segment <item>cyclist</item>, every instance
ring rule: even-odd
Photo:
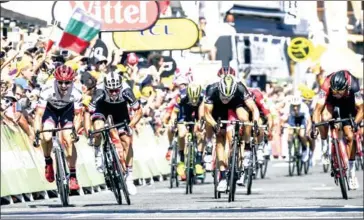
[[[226,132],[231,138],[232,134],[232,129],[228,130],[224,125],[221,129],[217,124],[216,119],[221,118],[221,120],[229,120],[229,109],[236,111],[237,117],[240,121],[249,121],[249,115],[244,106],[252,112],[253,112],[253,120],[259,121],[259,111],[246,87],[241,83],[237,81],[233,75],[229,74],[224,74],[221,78],[219,82],[208,85],[206,89],[205,104],[204,103],[206,121],[211,125],[216,135],[217,160],[219,160],[220,178],[217,190],[223,192],[227,190],[226,171],[227,164],[225,161],[224,154],[224,150],[226,139]],[[251,131],[251,126],[245,126],[245,135],[244,139],[245,143],[249,142]]]
[[[344,134],[347,141],[347,150],[349,158],[349,188],[354,190],[359,187],[358,181],[355,175],[355,161],[356,149],[353,148],[353,142],[354,138],[353,129],[356,133],[358,126],[363,119],[364,110],[363,97],[360,91],[360,87],[359,80],[346,70],[341,70],[328,75],[325,79],[320,91],[316,106],[314,110],[313,119],[314,123],[318,123],[321,121],[325,121],[333,118],[333,111],[336,106],[340,109],[340,118],[348,118],[350,115],[355,116],[353,128],[350,126],[350,122],[343,123]],[[322,140],[327,140],[328,130],[328,128],[324,126],[321,126],[313,132],[313,137],[317,137],[318,131],[319,129]],[[322,142],[327,145],[327,141]]]
[[[81,125],[82,92],[80,84],[74,83],[75,73],[73,69],[64,65],[63,65],[56,68],[54,72],[54,79],[50,81],[42,87],[35,114],[34,126],[36,133],[42,130],[54,129],[59,123],[61,127],[72,127],[74,123],[77,132]],[[65,147],[66,157],[70,171],[70,190],[77,190],[80,188],[78,184],[76,173],[76,168],[77,152],[74,145],[74,139],[71,134],[72,130],[62,130],[60,137],[62,137]],[[45,176],[48,182],[54,182],[54,175],[53,162],[51,157],[52,145],[52,133],[48,132],[40,136],[45,160]]]
[[[262,93],[259,88],[248,88],[248,90],[252,95],[256,105],[258,107],[260,114],[260,118],[261,124],[267,124],[268,128],[268,140],[272,140],[273,122],[273,117],[271,113],[264,100],[264,97]],[[265,144],[264,141],[264,130],[259,133],[258,143],[260,143],[257,152],[258,161],[260,164],[263,160],[263,152]],[[250,117],[251,119],[251,114]]]
[[[290,101],[288,106],[286,104],[283,110],[283,115],[281,119],[283,123],[288,122],[288,125],[293,127],[298,126],[302,127],[299,132],[299,136],[302,146],[302,161],[304,162],[308,161],[309,157],[309,152],[307,148],[307,144],[309,132],[312,125],[311,116],[307,104],[303,102],[300,94],[294,94]],[[288,130],[288,143],[292,143],[293,130]]]
[[[127,126],[133,129],[142,117],[142,110],[138,99],[135,98],[132,90],[126,82],[122,81],[122,77],[119,73],[119,70],[109,71],[104,80],[104,88],[97,89],[88,107],[89,112],[92,114],[91,118],[95,130],[101,129],[104,127],[104,123],[108,115],[112,115],[115,124],[121,123],[126,120],[129,124],[117,129],[117,135],[114,129],[111,131],[111,135],[117,151],[118,151],[121,165],[126,165],[126,182],[130,195],[136,195],[137,191],[133,181],[132,169],[133,161],[132,134],[127,132]],[[95,135],[95,139],[94,144],[95,148],[96,164],[98,171],[103,172],[102,152],[100,148],[101,140],[101,135]],[[133,116],[131,120],[129,115],[128,104],[134,112]]]
[[[204,114],[203,95],[202,87],[199,85],[194,83],[190,83],[187,88],[187,94],[181,94],[176,103],[174,107],[174,114],[177,115],[178,113],[177,120],[178,124],[177,126],[179,138],[179,148],[180,162],[177,167],[177,172],[179,176],[181,176],[182,180],[185,179],[185,171],[184,156],[184,152],[186,145],[185,139],[188,132],[189,132],[183,122],[189,122],[198,121],[194,128],[192,132],[197,133],[197,150],[195,170],[198,178],[204,178],[204,170],[202,165],[203,147],[202,139],[203,141],[202,130],[200,127],[200,121]],[[173,115],[172,118],[176,118]]]

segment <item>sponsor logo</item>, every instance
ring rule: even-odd
[[[54,21],[59,21],[61,29],[64,29],[68,22],[75,8],[80,8],[90,14],[103,21],[102,27],[101,31],[127,31],[144,30],[149,28],[158,20],[159,14],[159,9],[157,1],[55,1],[52,8],[52,17]]]
[[[287,49],[289,57],[294,61],[297,62],[301,62],[309,58],[311,55],[314,49],[312,42],[305,38],[301,37],[298,37],[293,39]]]
[[[198,40],[199,36],[199,30],[196,24],[192,20],[184,18],[160,18],[155,25],[148,29],[143,31],[123,32],[114,32],[112,36],[113,36],[113,40],[116,46],[126,51],[140,51],[163,50],[179,50],[188,49],[194,46]]]

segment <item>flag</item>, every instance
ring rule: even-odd
[[[56,21],[54,22],[49,34],[45,49],[46,53],[48,53],[51,49],[53,45],[57,45],[59,42],[62,36],[62,31],[59,27],[59,23]]]
[[[76,53],[81,54],[87,49],[90,44],[91,40],[97,36],[101,29],[102,21],[99,20],[86,13],[86,12],[79,8],[76,8],[66,27],[64,31],[61,39],[59,43],[59,47],[76,52]]]

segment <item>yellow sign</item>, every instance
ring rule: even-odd
[[[301,37],[297,37],[292,40],[287,50],[288,50],[288,54],[291,59],[296,62],[300,62],[305,60],[309,58],[309,57],[312,53],[314,48],[313,49],[313,45],[308,39]]]
[[[184,18],[162,18],[157,21],[155,25],[150,28],[143,31],[121,32],[113,32],[113,41],[117,47],[126,51],[135,51],[170,50],[179,50],[188,49],[195,45],[199,37],[199,31],[197,25],[192,20]]]

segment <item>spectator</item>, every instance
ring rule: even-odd
[[[198,27],[199,25],[199,39],[195,46],[190,49],[191,52],[194,53],[208,53],[210,61],[211,60],[216,60],[216,54],[217,50],[215,46],[210,41],[212,40],[207,36],[206,31],[206,26],[207,22],[205,18],[204,17],[200,17]]]

